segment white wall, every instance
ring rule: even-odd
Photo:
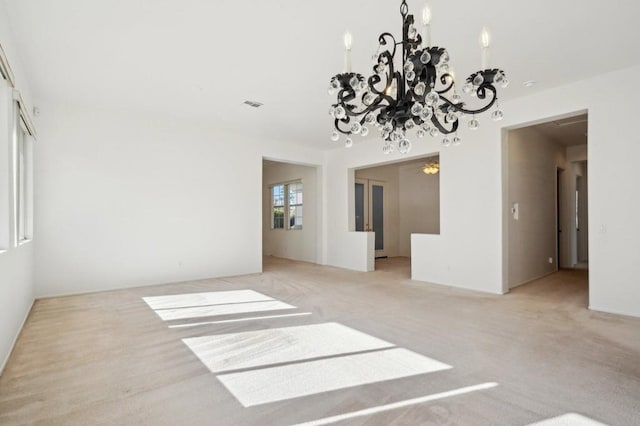
[[[10,215],[6,212],[11,210],[11,203],[4,197],[9,197],[8,186],[10,173],[9,160],[9,124],[12,102],[11,91],[0,78],[0,148],[3,154],[0,158],[0,185],[6,185],[0,190],[0,194],[4,199],[0,204],[7,210],[0,217],[2,247],[0,249],[9,249],[0,253],[0,375],[3,369],[21,329],[23,323],[29,312],[34,299],[34,247],[32,242],[15,247],[6,234],[9,228]],[[30,104],[31,99],[28,85],[24,77],[24,73],[18,53],[15,49],[9,24],[3,2],[0,2],[0,40],[15,75],[17,88],[19,88],[25,101]]]
[[[42,142],[38,151],[35,181],[38,188],[36,263],[37,296],[42,297],[259,272],[262,264],[262,162],[264,156],[314,164],[318,157],[317,152],[289,146],[274,141],[252,140],[214,126],[198,127],[193,124],[162,118],[127,114],[41,101],[38,125]]]
[[[508,162],[507,178],[508,206],[518,205],[518,215],[509,215],[507,230],[508,234],[508,286],[512,288],[547,275],[557,270],[557,251],[558,245],[557,222],[557,168],[566,169],[565,147],[530,127],[509,131],[507,144]]]
[[[319,194],[317,182],[317,176],[318,172],[316,167],[312,167],[264,160],[263,173],[263,203],[262,207],[263,221],[263,256],[273,256],[315,263],[319,263],[317,240],[319,239],[318,230]],[[303,226],[301,230],[271,229],[271,202],[270,185],[286,182],[296,181],[301,180],[303,184]]]

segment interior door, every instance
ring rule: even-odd
[[[370,230],[369,225],[369,185],[368,180],[362,179],[355,179],[355,230],[358,232],[367,232]]]
[[[384,217],[385,195],[385,186],[384,182],[369,180],[369,222],[371,230],[375,233],[375,257],[385,257],[384,242]]]

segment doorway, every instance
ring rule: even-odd
[[[320,167],[263,159],[262,188],[262,255],[276,258],[315,263],[320,263],[321,246],[320,226],[321,210],[319,184],[321,180]]]
[[[524,285],[533,285],[542,278],[555,274],[553,281],[559,285],[566,281],[575,283],[575,277],[584,278],[583,286],[571,286],[588,296],[588,271],[569,274],[565,271],[586,270],[588,263],[588,211],[587,144],[588,114],[581,113],[549,120],[531,125],[507,129],[504,134],[503,150],[505,171],[503,184],[505,201],[510,213],[504,215],[504,263],[505,271],[503,288],[505,292]]]
[[[354,216],[354,232],[375,232],[372,244],[374,244],[375,270],[381,270],[399,272],[406,276],[410,276],[411,234],[440,234],[439,155],[354,170],[354,208],[350,214]]]
[[[375,232],[375,259],[386,258],[384,243],[384,233],[385,189],[385,182],[368,179],[356,179],[355,184],[355,189],[356,227],[356,231],[361,232]]]

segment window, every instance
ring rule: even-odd
[[[289,229],[302,229],[303,207],[303,194],[302,190],[303,186],[302,183],[293,183],[288,185],[288,193],[289,195],[288,200],[289,214],[288,219]]]
[[[303,226],[303,186],[302,182],[293,182],[291,183],[284,183],[271,186],[271,229],[279,229],[300,230]]]
[[[272,229],[284,229],[284,225],[285,221],[284,219],[285,207],[285,185],[276,185],[271,188],[272,200]]]
[[[15,246],[27,241],[31,238],[31,224],[32,220],[31,203],[32,170],[31,169],[31,142],[24,124],[19,112],[17,111],[15,129],[12,136],[13,141],[13,208],[14,218],[13,230]]]

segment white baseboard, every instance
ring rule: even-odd
[[[3,373],[6,365],[12,354],[18,339],[30,314],[34,304],[35,303],[35,299],[32,301],[30,306],[26,313],[10,347],[10,349],[5,358],[0,365],[0,377]]]

